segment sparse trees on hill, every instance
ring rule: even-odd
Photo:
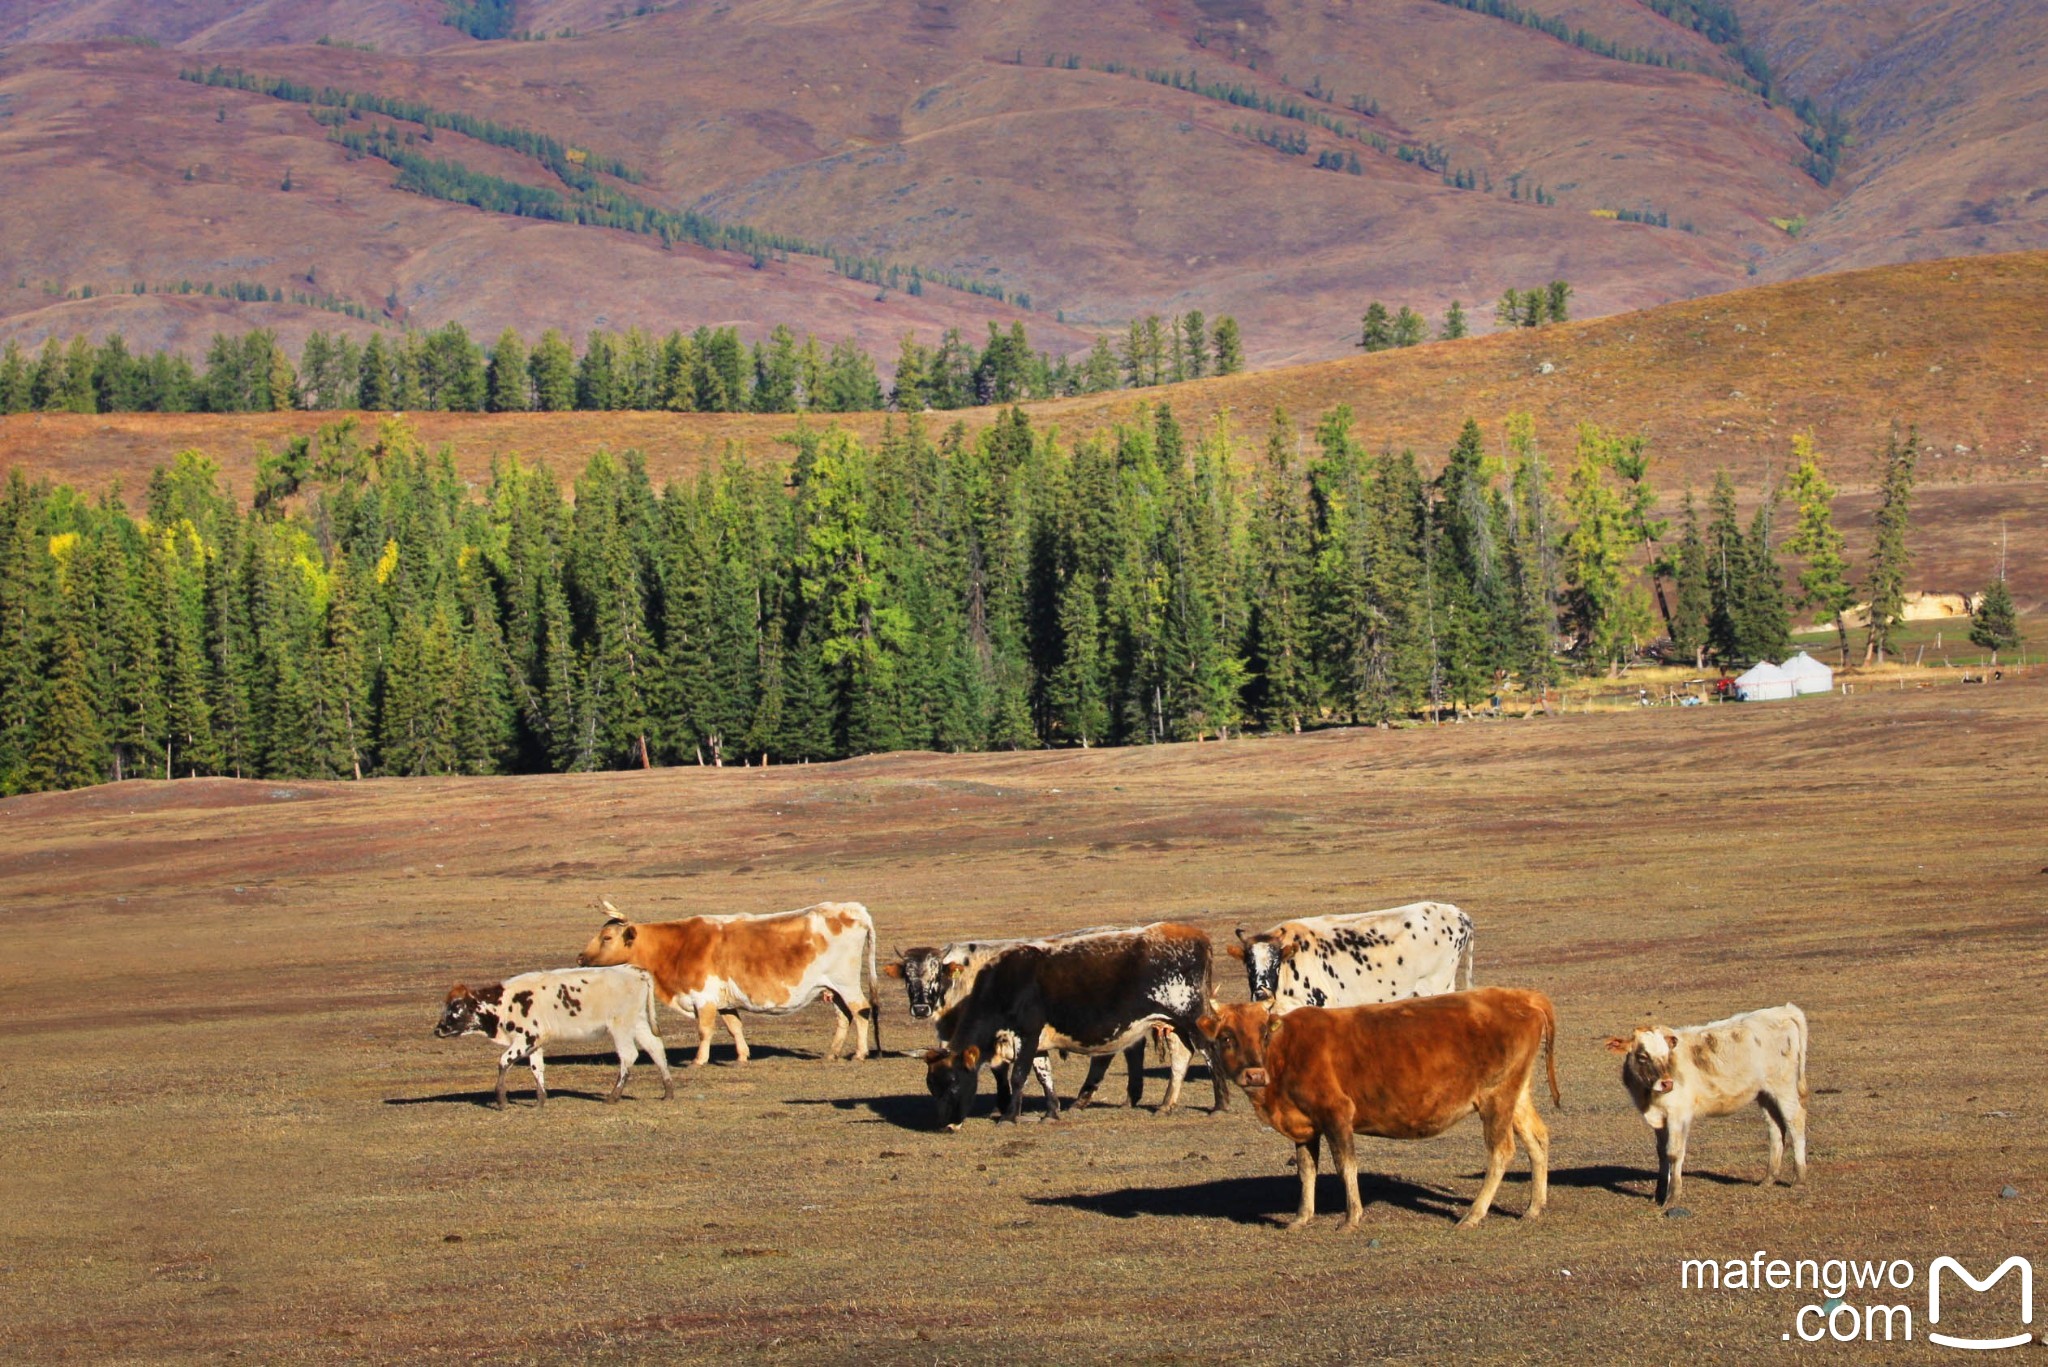
[[[1573,292],[1569,283],[1563,280],[1553,280],[1546,285],[1523,290],[1511,287],[1504,291],[1495,308],[1496,321],[1499,326],[1532,328],[1569,321],[1569,301]]]
[[[2018,627],[2017,614],[2001,565],[2000,574],[1982,591],[1972,618],[1970,638],[1973,643],[1991,652],[1992,665],[1997,666],[1999,652],[2017,648],[2023,641]]]

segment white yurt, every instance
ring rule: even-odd
[[[1795,690],[1794,679],[1778,666],[1768,661],[1761,661],[1736,679],[1734,685],[1735,696],[1740,700],[1747,702],[1793,698]]]
[[[1806,651],[1800,651],[1782,663],[1780,669],[1793,680],[1794,693],[1800,695],[1830,693],[1833,688],[1833,668],[1811,657]]]

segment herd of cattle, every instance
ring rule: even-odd
[[[611,914],[579,956],[580,967],[522,974],[490,986],[449,990],[436,1035],[479,1034],[502,1046],[495,1104],[505,1107],[508,1070],[524,1061],[545,1105],[545,1050],[609,1044],[621,1065],[607,1100],[617,1100],[641,1051],[651,1054],[669,1099],[674,1087],[656,1019],[661,1002],[696,1020],[700,1066],[722,1020],[742,1062],[750,1057],[740,1013],[789,1014],[825,998],[838,1012],[827,1058],[838,1057],[851,1028],[855,1060],[879,1051],[879,978],[902,981],[913,1018],[933,1021],[939,1043],[922,1054],[940,1125],[955,1132],[970,1114],[984,1067],[993,1074],[998,1118],[1017,1119],[1034,1076],[1053,1119],[1062,1109],[1049,1062],[1053,1053],[1087,1056],[1089,1071],[1072,1107],[1087,1106],[1117,1053],[1126,1058],[1130,1104],[1141,1101],[1148,1045],[1167,1057],[1171,1076],[1159,1113],[1174,1110],[1192,1057],[1207,1057],[1218,1111],[1228,1109],[1227,1082],[1243,1088],[1263,1122],[1294,1142],[1302,1192],[1295,1226],[1313,1219],[1316,1174],[1325,1140],[1346,1188],[1348,1229],[1362,1216],[1353,1137],[1432,1138],[1476,1111],[1488,1153],[1484,1181],[1460,1226],[1484,1219],[1519,1140],[1531,1163],[1530,1219],[1546,1204],[1549,1136],[1532,1096],[1540,1056],[1555,1106],[1555,1008],[1541,992],[1473,985],[1473,922],[1450,903],[1420,902],[1387,910],[1289,921],[1226,947],[1244,965],[1251,1002],[1226,1004],[1216,1000],[1210,936],[1184,923],[1092,928],[1039,939],[980,941],[907,949],[879,969],[874,922],[860,903],[824,903],[794,912],[639,923]],[[1788,1140],[1798,1180],[1805,1177],[1806,1018],[1791,1004],[1678,1030],[1654,1025],[1606,1042],[1622,1059],[1622,1083],[1658,1143],[1657,1201],[1677,1201],[1689,1132],[1695,1121],[1758,1105],[1769,1119],[1768,1185],[1777,1181]]]

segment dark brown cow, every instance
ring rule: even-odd
[[[1458,1227],[1475,1226],[1487,1214],[1520,1137],[1530,1156],[1533,1186],[1526,1219],[1538,1218],[1546,1204],[1548,1134],[1530,1096],[1538,1053],[1547,1055],[1553,1104],[1559,1100],[1554,1065],[1555,1011],[1547,997],[1534,991],[1487,988],[1391,1003],[1331,1009],[1302,1007],[1276,1018],[1261,1004],[1214,1005],[1197,1025],[1211,1045],[1211,1060],[1247,1090],[1265,1123],[1295,1142],[1301,1193],[1299,1213],[1288,1228],[1304,1227],[1315,1214],[1315,1183],[1321,1143],[1327,1137],[1347,1191],[1346,1231],[1357,1227],[1362,1215],[1353,1136],[1357,1133],[1395,1139],[1434,1138],[1476,1110],[1482,1118],[1488,1159],[1485,1182]]]

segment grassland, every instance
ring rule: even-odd
[[[0,1204],[0,1356],[21,1360],[952,1362],[1757,1361],[1775,1353],[1804,1294],[1679,1291],[1681,1257],[1983,1257],[2038,1249],[2048,1182],[2035,1053],[2048,961],[2040,775],[2048,770],[2048,674],[1983,686],[1861,690],[1849,697],[1091,753],[881,757],[822,767],[328,785],[233,783],[130,784],[0,802],[0,1140],[11,1157]],[[826,1009],[756,1025],[757,1062],[688,1072],[666,1106],[644,1066],[621,1106],[596,1104],[608,1060],[558,1064],[548,1110],[487,1111],[492,1052],[428,1034],[446,984],[569,960],[595,924],[597,896],[648,917],[864,899],[889,943],[1176,916],[1210,929],[1433,895],[1476,917],[1480,980],[1545,989],[1561,1007],[1552,1212],[1538,1227],[1516,1220],[1527,1187],[1511,1176],[1496,1217],[1470,1236],[1450,1229],[1480,1170],[1475,1130],[1417,1144],[1366,1143],[1367,1228],[1282,1233],[1294,1194],[1287,1145],[1247,1115],[1089,1110],[1068,1122],[933,1133],[901,999],[886,1006],[883,1060],[825,1065]],[[1646,1019],[1685,1023],[1790,998],[1812,1016],[1813,1178],[1805,1189],[1759,1190],[1764,1127],[1745,1117],[1710,1123],[1695,1141],[1685,1220],[1659,1220],[1649,1201],[1651,1147],[1598,1041]],[[670,1016],[671,1055],[685,1058],[692,1034]],[[1958,1310],[1942,1327],[1988,1332]]]

